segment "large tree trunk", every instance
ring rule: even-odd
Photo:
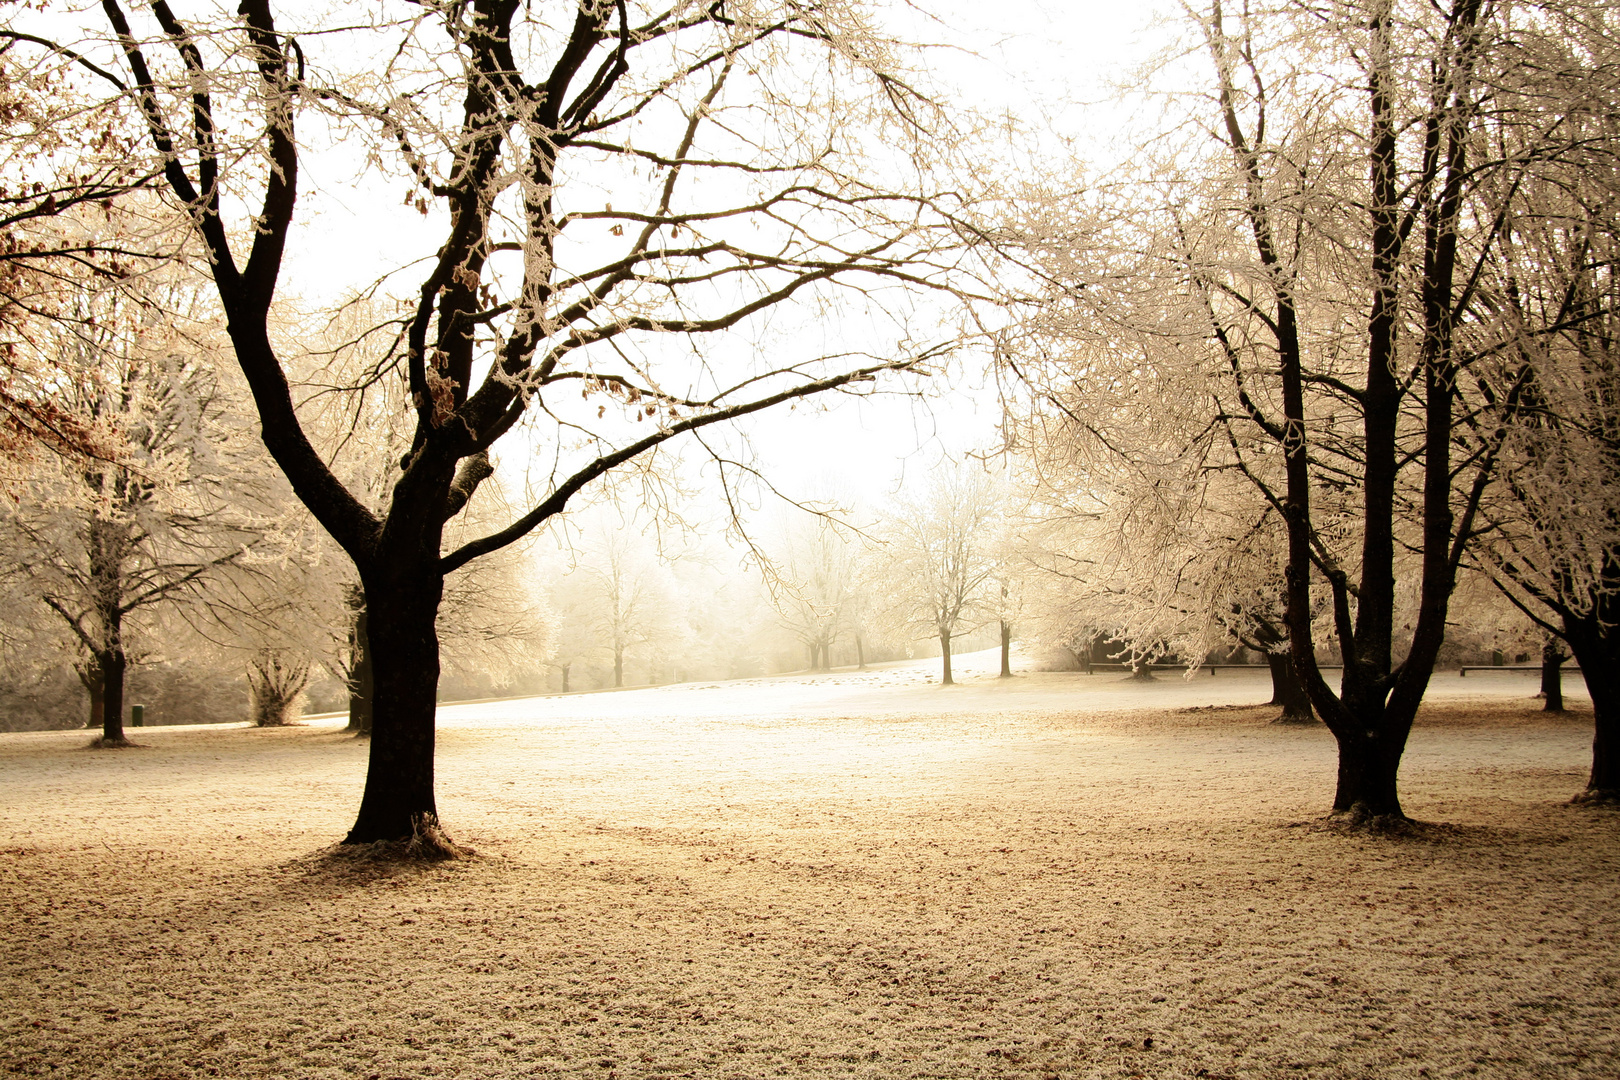
[[[1610,803],[1620,802],[1620,629],[1612,620],[1612,612],[1601,611],[1578,620],[1565,616],[1565,639],[1579,665],[1593,706],[1594,724],[1593,756],[1588,786],[1574,801]]]
[[[1285,653],[1275,653],[1268,650],[1265,654],[1273,688],[1273,696],[1269,704],[1282,706],[1282,712],[1274,722],[1279,723],[1309,723],[1316,719],[1304,684],[1295,671],[1289,655]]]
[[[1544,699],[1543,712],[1565,712],[1562,693],[1561,670],[1562,664],[1568,659],[1556,639],[1549,638],[1542,648],[1540,696]]]
[[[939,636],[942,652],[942,685],[949,685],[953,684],[951,657],[951,636],[950,632],[942,631]]]
[[[369,737],[372,730],[373,717],[374,673],[368,633],[368,615],[362,592],[357,589],[352,600],[352,618],[349,641],[351,662],[348,683],[348,730],[356,732],[357,736]]]
[[[1000,656],[1001,664],[1000,677],[1005,678],[1011,677],[1010,658],[1011,625],[1003,619],[1000,623]]]
[[[1370,725],[1363,730],[1342,735],[1338,739],[1339,754],[1337,787],[1333,807],[1334,815],[1343,817],[1352,824],[1397,822],[1405,819],[1397,791],[1398,770],[1406,738],[1379,733],[1380,725]]]
[[[102,692],[102,731],[101,742],[106,745],[121,745],[127,741],[123,725],[124,691],[127,662],[120,643],[97,652],[94,663],[101,674]]]
[[[435,617],[442,593],[442,580],[435,567],[391,567],[384,568],[382,578],[366,580],[367,627],[373,666],[373,714],[371,743],[365,789],[357,820],[344,842],[350,844],[418,840],[430,855],[455,853],[439,833],[434,790],[436,695],[440,669]]]

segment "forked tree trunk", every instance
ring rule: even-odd
[[[263,651],[250,662],[247,676],[250,690],[250,719],[257,726],[283,726],[292,722],[309,681],[310,663],[301,657],[290,660],[278,650]]]
[[[1304,684],[1295,671],[1288,654],[1273,653],[1268,650],[1265,654],[1273,688],[1273,696],[1269,704],[1282,706],[1282,712],[1274,722],[1279,723],[1309,723],[1316,719]]]
[[[368,634],[373,666],[373,722],[366,784],[357,820],[344,843],[356,844],[437,836],[438,823],[434,790],[436,694],[440,671],[436,618],[443,583],[435,567],[412,575],[409,568],[387,567],[393,571],[383,581],[367,581]]]
[[[1556,640],[1550,637],[1543,647],[1541,668],[1540,695],[1544,700],[1543,711],[1550,712],[1565,712],[1563,700],[1561,676],[1561,666],[1568,658]]]
[[[570,663],[559,665],[561,676],[561,692],[566,694],[570,692],[570,678],[571,662]]]
[[[1588,786],[1574,801],[1610,803],[1620,802],[1620,630],[1609,617],[1615,612],[1601,611],[1578,621],[1565,616],[1565,639],[1578,663],[1593,706],[1594,726],[1593,754]]]
[[[999,677],[1008,678],[1012,676],[1010,665],[1010,656],[1011,628],[1009,623],[1004,620],[1000,622],[1000,652],[1001,668]]]
[[[951,639],[952,635],[948,632],[942,631],[939,636],[942,652],[942,685],[953,685],[951,655]]]

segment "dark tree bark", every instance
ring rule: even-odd
[[[561,692],[566,694],[570,692],[570,682],[571,662],[559,666],[562,681]]]
[[[351,600],[351,621],[349,641],[350,659],[349,677],[347,681],[349,718],[347,728],[358,736],[370,737],[373,725],[374,675],[368,631],[368,614],[362,593],[357,589]]]
[[[99,670],[93,660],[87,660],[76,668],[79,678],[86,691],[89,705],[89,714],[86,727],[93,729],[102,728],[104,713],[104,699],[103,684]]]
[[[1333,806],[1334,813],[1365,820],[1398,820],[1404,818],[1397,791],[1397,777],[1405,739],[1390,738],[1386,732],[1370,729],[1364,733],[1339,738],[1339,755],[1336,790]]]
[[[1010,666],[1010,645],[1012,638],[1011,625],[1003,619],[1000,623],[1000,659],[1001,667],[999,677],[1006,678],[1012,677]]]
[[[1592,764],[1587,787],[1574,801],[1586,803],[1620,803],[1620,622],[1620,598],[1611,596],[1585,616],[1566,614],[1564,620],[1565,640],[1579,665],[1593,706],[1594,731]]]
[[[1541,660],[1540,696],[1544,699],[1543,712],[1565,712],[1562,688],[1562,665],[1569,659],[1555,638],[1549,638],[1543,645]]]
[[[953,685],[951,646],[952,635],[947,631],[940,631],[939,637],[942,653],[942,685]]]
[[[1274,693],[1269,704],[1282,706],[1282,713],[1272,722],[1286,724],[1314,722],[1315,716],[1305,684],[1294,669],[1289,651],[1279,651],[1279,647],[1285,645],[1285,636],[1282,628],[1270,619],[1250,611],[1250,616],[1254,624],[1253,637],[1240,642],[1240,649],[1257,651],[1265,656]]]
[[[1274,722],[1288,724],[1314,722],[1315,717],[1305,685],[1294,670],[1290,656],[1286,653],[1273,653],[1268,650],[1265,654],[1273,688],[1273,696],[1269,704],[1282,706],[1282,712]]]
[[[442,579],[418,566],[416,573],[398,571],[382,580],[367,580],[368,629],[374,669],[374,718],[366,784],[357,820],[344,842],[354,844],[410,838],[433,838],[438,826],[434,784],[436,695],[440,670],[436,624],[437,609],[442,597]]]
[[[118,745],[127,742],[123,721],[125,678],[127,671],[127,660],[117,636],[118,628],[116,624],[111,628],[112,644],[95,655],[93,662],[100,676],[102,706],[101,743],[108,745]]]

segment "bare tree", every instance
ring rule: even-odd
[[[942,684],[953,684],[951,644],[954,637],[965,634],[996,617],[999,592],[995,577],[999,565],[997,535],[1003,511],[1003,495],[995,479],[975,464],[940,471],[920,498],[897,500],[882,529],[883,549],[878,557],[889,583],[881,600],[885,620],[900,633],[931,636],[939,642],[942,654]]]
[[[910,90],[891,61],[893,51],[844,6],[788,4],[728,12],[725,4],[681,2],[667,8],[582,1],[562,24],[519,0],[482,0],[432,9],[366,6],[289,28],[278,24],[269,0],[246,0],[235,23],[184,22],[164,0],[152,4],[153,29],[137,29],[116,0],[103,2],[123,74],[92,68],[138,109],[170,195],[187,210],[213,272],[238,360],[255,396],[265,444],[303,502],[355,562],[365,592],[376,710],[367,785],[348,843],[418,839],[423,850],[454,853],[439,837],[433,786],[434,695],[440,665],[434,624],[446,575],[529,534],[594,479],[683,433],[916,366],[926,351],[901,347],[888,356],[704,364],[656,339],[743,329],[758,312],[840,286],[940,283],[956,259],[957,235],[925,186],[896,187],[876,177],[926,176],[945,141],[930,140],[928,100]],[[384,507],[374,510],[341,482],[305,433],[269,323],[301,191],[300,118],[308,109],[391,164],[378,177],[410,184],[403,212],[442,222],[391,360],[408,376],[413,433]],[[491,472],[490,451],[528,416],[556,422],[553,473],[534,503],[507,526],[444,551],[445,529]],[[243,222],[226,218],[235,199],[256,207]],[[349,56],[367,58],[354,78],[338,70]],[[875,153],[894,164],[857,175]],[[379,71],[369,57],[396,57]]]
[[[859,630],[852,624],[857,594],[856,544],[848,533],[822,514],[799,512],[784,522],[770,548],[772,582],[769,597],[783,627],[808,649],[810,670],[829,670],[832,665],[832,645],[847,632]]]

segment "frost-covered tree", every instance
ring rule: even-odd
[[[1285,621],[1292,665],[1339,746],[1339,770],[1332,810],[1351,822],[1400,823],[1397,776],[1406,741],[1445,635],[1448,602],[1503,435],[1497,427],[1474,452],[1456,452],[1459,383],[1476,358],[1458,340],[1476,299],[1477,273],[1496,226],[1470,209],[1469,194],[1487,176],[1523,173],[1523,157],[1500,158],[1478,138],[1498,77],[1517,61],[1518,9],[1477,0],[1431,5],[1394,0],[1359,0],[1322,9],[1208,6],[1193,23],[1210,71],[1207,93],[1185,99],[1194,117],[1131,199],[1091,196],[1098,257],[1075,264],[1061,303],[1079,316],[1099,315],[1096,338],[1116,337],[1122,349],[1089,349],[1075,383],[1124,400],[1145,364],[1199,386],[1211,407],[1198,413],[1219,466],[1247,478],[1283,524]],[[1344,676],[1335,690],[1318,667],[1317,643],[1324,638],[1344,660]],[[1555,130],[1558,104],[1548,100],[1542,127]]]
[[[850,532],[821,514],[799,512],[784,520],[770,546],[770,600],[783,628],[808,650],[810,670],[829,670],[832,665],[832,645],[846,633],[859,633],[855,619],[858,600],[858,546]]]
[[[83,299],[86,308],[74,322],[54,324],[58,366],[71,376],[62,383],[56,406],[114,434],[118,451],[107,460],[41,459],[1,518],[9,592],[20,601],[42,606],[59,620],[78,647],[78,667],[89,696],[91,725],[102,728],[102,745],[123,745],[124,684],[135,640],[151,630],[154,611],[204,602],[227,567],[246,574],[243,557],[273,523],[269,511],[273,494],[263,480],[263,456],[232,397],[229,380],[212,367],[218,349],[202,335],[195,311],[163,301],[186,300],[183,289],[125,289]]]
[[[942,654],[942,684],[952,684],[951,641],[996,618],[1000,598],[996,575],[1001,563],[1001,530],[1005,511],[1003,486],[981,467],[972,463],[938,471],[920,496],[896,499],[877,532],[882,544],[873,556],[885,584],[877,599],[881,620],[902,637],[931,637],[939,642]]]
[[[76,323],[84,313],[83,292],[106,287],[152,266],[141,254],[172,251],[174,218],[144,203],[145,213],[115,214],[110,203],[151,180],[150,163],[130,150],[136,136],[122,129],[127,103],[107,100],[88,86],[97,80],[70,56],[42,52],[7,27],[0,27],[0,483],[25,474],[43,451],[78,458],[105,458],[116,449],[114,433],[58,401],[64,383],[76,377],[74,369],[61,367],[57,342],[59,325]]]
[[[1476,447],[1487,446],[1500,425],[1508,426],[1499,477],[1483,509],[1490,526],[1477,553],[1480,563],[1513,601],[1550,636],[1562,639],[1579,662],[1594,706],[1593,766],[1580,801],[1620,801],[1620,286],[1614,270],[1620,216],[1620,24],[1609,9],[1583,8],[1550,9],[1524,29],[1518,42],[1523,61],[1497,91],[1503,106],[1483,128],[1496,155],[1526,161],[1524,170],[1474,189],[1475,212],[1498,223],[1479,278],[1479,321],[1467,328],[1467,341],[1483,358],[1468,389],[1480,416],[1464,430]],[[1544,645],[1551,708],[1560,649],[1551,639]],[[1555,143],[1533,120],[1545,115],[1548,100],[1557,102]]]

